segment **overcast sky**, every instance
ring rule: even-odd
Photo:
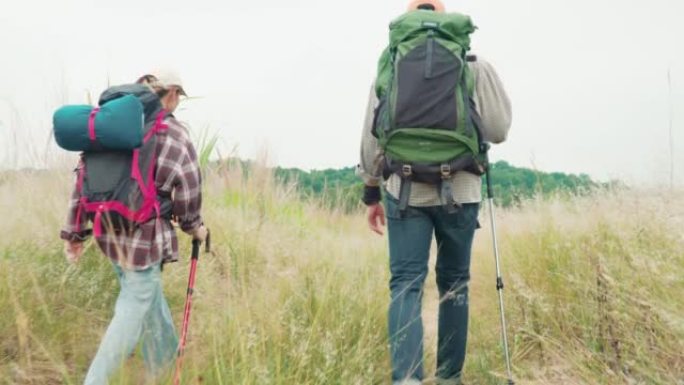
[[[240,156],[252,158],[265,147],[274,164],[307,168],[345,167],[357,163],[360,132],[369,87],[374,77],[378,55],[386,43],[388,22],[405,10],[406,0],[351,0],[340,2],[307,0],[217,1],[167,1],[0,0],[0,160],[4,167],[24,166],[55,150],[49,139],[52,111],[62,103],[85,103],[88,92],[97,97],[107,84],[128,83],[151,68],[163,66],[177,69],[184,79],[188,93],[199,98],[187,101],[177,115],[197,132],[205,128],[220,135],[224,152],[236,147]],[[601,179],[619,178],[638,183],[669,183],[670,170],[669,110],[672,105],[676,182],[684,185],[684,28],[677,18],[684,13],[684,3],[676,0],[490,0],[446,1],[448,9],[470,14],[479,28],[473,38],[473,51],[491,62],[498,71],[513,101],[514,121],[508,142],[495,148],[493,158],[548,171],[584,172]],[[672,97],[668,96],[667,69],[671,69]]]

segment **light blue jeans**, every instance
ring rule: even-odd
[[[125,361],[134,351],[138,343],[142,339],[142,347],[145,364],[149,375],[156,376],[173,362],[178,346],[178,340],[169,308],[163,293],[160,264],[141,271],[125,270],[114,264],[121,288],[116,304],[114,316],[107,330],[86,376],[84,385],[106,385],[110,376],[120,368]]]

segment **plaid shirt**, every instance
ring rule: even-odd
[[[173,197],[173,215],[184,232],[190,233],[202,224],[201,211],[201,176],[196,153],[186,128],[170,114],[164,122],[169,128],[159,133],[156,149],[158,155],[155,182],[159,192]],[[153,219],[130,230],[104,231],[96,240],[102,251],[115,263],[126,269],[142,270],[161,261],[166,262],[174,262],[178,260],[178,243],[173,224],[165,219]],[[80,195],[76,187],[70,199],[67,223],[61,234],[63,240],[84,240],[91,234],[91,230],[84,230],[87,226],[85,215],[77,215]],[[84,165],[80,163],[76,171]]]

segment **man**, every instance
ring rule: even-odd
[[[94,225],[96,240],[100,248],[112,261],[122,289],[116,303],[115,312],[85,379],[85,385],[106,385],[110,377],[133,352],[139,340],[142,339],[145,363],[150,377],[158,376],[173,361],[178,345],[178,340],[169,308],[163,293],[161,278],[162,263],[178,261],[178,245],[174,228],[170,220],[171,216],[176,218],[182,230],[196,239],[203,241],[207,233],[200,214],[201,204],[201,177],[196,154],[187,130],[173,115],[180,102],[180,97],[186,94],[180,78],[172,72],[159,71],[139,78],[138,85],[122,86],[115,91],[108,90],[104,95],[132,90],[145,95],[146,118],[149,105],[160,114],[156,124],[163,129],[157,132],[152,156],[156,157],[156,173],[153,178],[159,202],[167,202],[154,219],[123,229],[117,229],[110,225],[105,231],[98,231],[97,216]],[[82,207],[82,189],[78,183],[71,200],[67,224],[61,233],[68,261],[74,263],[78,261],[84,249],[83,243],[92,230],[84,230],[87,223]],[[85,163],[83,159],[79,165],[79,170],[83,169]],[[159,214],[165,210],[170,215]]]
[[[370,95],[361,145],[361,159],[357,172],[365,182],[364,202],[367,206],[367,220],[372,231],[382,235],[386,215],[389,239],[391,304],[389,310],[389,327],[393,384],[420,384],[423,379],[423,329],[421,317],[422,292],[428,269],[429,250],[434,232],[438,247],[436,266],[437,283],[440,295],[436,383],[444,385],[460,384],[465,355],[468,319],[468,287],[472,244],[481,200],[481,166],[465,170],[442,172],[442,179],[438,173],[436,184],[416,182],[415,167],[405,164],[399,168],[391,168],[386,149],[378,138],[379,134],[374,126],[382,124],[383,103],[378,100],[380,74]],[[511,122],[511,108],[509,100],[496,73],[490,64],[480,58],[469,56],[467,65],[474,81],[470,102],[474,109],[467,125],[479,127],[478,141],[498,143],[505,141]],[[446,55],[416,66],[416,61],[405,66],[395,65],[401,79],[402,72],[417,68],[418,74],[411,79],[393,83],[392,88],[412,83],[412,92],[424,86],[416,78],[432,79],[441,74],[437,69],[424,70],[425,66],[446,65]],[[439,0],[415,0],[410,3],[408,16],[412,18],[430,18],[437,13],[443,14],[445,7]],[[443,115],[441,111],[434,109],[425,117],[425,97],[406,101],[416,110],[422,111],[423,121]],[[464,26],[469,26],[459,43],[469,47],[469,34],[475,30],[467,17],[461,15]],[[413,56],[417,60],[425,60],[425,56],[439,51],[441,45],[428,42],[422,56]],[[384,173],[386,178],[386,207],[381,206],[380,186]],[[443,81],[429,84],[423,95],[434,95],[436,87],[444,87]],[[434,36],[444,47],[450,44],[438,39],[445,35],[427,31],[428,41]],[[403,108],[400,89],[396,108]],[[428,127],[408,124],[400,127]],[[398,59],[387,60],[393,67]],[[394,124],[401,119],[397,111]],[[437,23],[427,28],[439,28]]]

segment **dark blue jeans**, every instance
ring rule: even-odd
[[[422,380],[424,375],[423,368],[423,328],[421,316],[421,305],[424,283],[428,270],[429,253],[433,232],[436,238],[438,250],[436,265],[436,278],[440,296],[438,331],[437,378],[459,380],[465,359],[468,322],[468,284],[470,276],[470,261],[473,238],[476,229],[479,204],[466,204],[455,213],[450,214],[442,207],[410,207],[401,215],[398,208],[398,201],[388,195],[386,202],[386,211],[388,222],[391,278],[390,282],[391,298],[389,313],[389,326],[393,382],[408,379]]]

